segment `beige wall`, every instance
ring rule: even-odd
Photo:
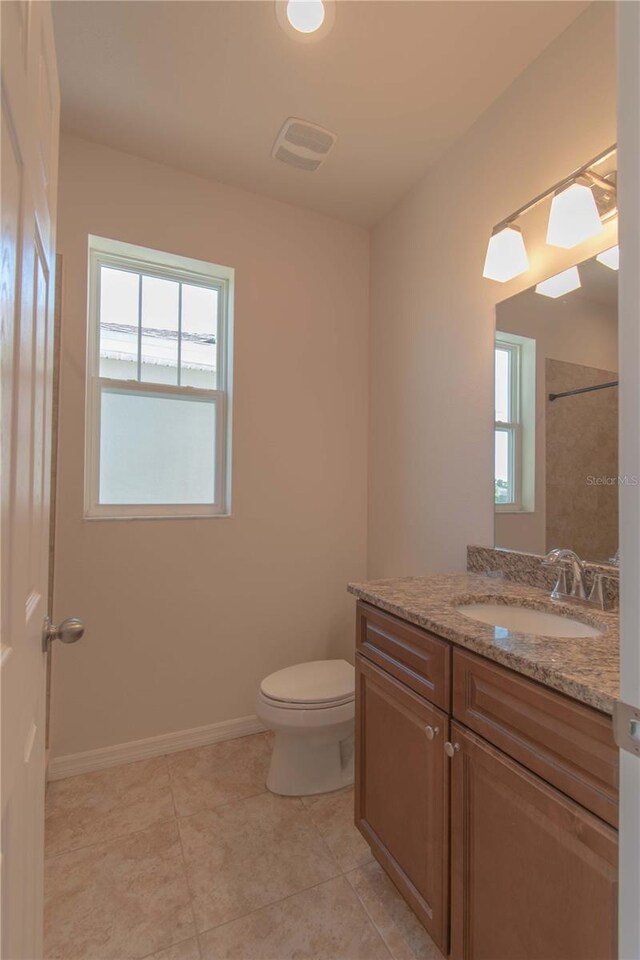
[[[525,225],[531,265],[527,275],[503,285],[482,279],[486,243],[494,224],[616,140],[615,51],[615,4],[597,3],[592,6],[532,64],[372,233],[369,521],[369,572],[372,577],[464,568],[467,543],[493,544],[492,384],[493,376],[494,304],[543,278],[613,243],[611,232],[576,251],[553,251],[543,244],[545,207],[530,214]]]
[[[58,494],[54,612],[57,619],[76,614],[86,620],[86,638],[74,647],[57,646],[53,668],[52,753],[54,757],[253,714],[258,681],[269,672],[298,661],[351,653],[354,605],[345,592],[346,581],[364,577],[366,553],[367,430],[368,234],[362,229],[239,190],[197,178],[78,139],[64,137],[61,156],[59,250],[64,259]],[[229,519],[138,521],[86,521],[82,518],[87,239],[89,232],[235,267],[236,271],[233,455],[233,516]]]

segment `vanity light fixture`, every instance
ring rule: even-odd
[[[617,245],[602,252],[596,256],[596,260],[611,269],[617,271],[619,268],[619,246]]]
[[[572,266],[566,270],[537,284],[535,288],[535,292],[547,297],[554,299],[558,298],[581,287],[581,282],[579,272],[577,266]]]
[[[509,224],[491,235],[488,247],[483,272],[483,277],[501,282],[505,282],[525,272],[529,266],[524,240],[519,227]]]
[[[600,233],[604,222],[617,214],[615,171],[602,175],[595,169],[612,158],[618,148],[616,143],[603,152],[527,203],[494,226],[488,247],[483,273],[483,277],[503,282],[519,275],[529,268],[524,240],[517,224],[520,218],[545,201],[552,198],[547,234],[547,244],[569,249]],[[509,256],[514,257],[514,263],[509,262]]]
[[[555,193],[551,205],[546,240],[548,245],[570,249],[602,232],[603,226],[591,186],[581,182],[575,182]]]

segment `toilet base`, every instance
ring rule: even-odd
[[[307,732],[301,736],[277,729],[266,786],[270,792],[284,796],[306,796],[338,790],[354,782],[353,735],[341,741],[320,734],[314,735]]]

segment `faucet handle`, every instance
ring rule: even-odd
[[[587,600],[587,594],[585,589],[584,576],[584,566],[580,564],[573,567],[573,578],[572,587],[570,593],[570,597],[582,600]]]
[[[596,604],[603,610],[605,609],[604,585],[604,578],[602,573],[595,573],[590,593],[589,594],[589,602]]]
[[[566,597],[569,593],[567,581],[567,566],[563,563],[556,560],[543,561],[542,566],[555,571],[557,575],[556,582],[551,593],[551,599],[557,599],[562,596]]]

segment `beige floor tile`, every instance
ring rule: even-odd
[[[187,816],[205,809],[210,809],[222,804],[264,793],[271,748],[264,733],[252,736],[218,743],[171,755],[167,758],[171,777],[171,784],[178,816]]]
[[[348,874],[347,878],[356,892],[369,916],[384,940],[394,960],[444,960],[443,956],[420,922],[405,902],[379,865],[374,861]]]
[[[178,820],[198,930],[203,931],[319,883],[338,874],[339,868],[300,802],[265,794]]]
[[[200,960],[200,954],[197,940],[191,937],[190,939],[148,956],[145,960]]]
[[[352,786],[344,790],[315,797],[302,798],[304,805],[323,838],[333,853],[343,871],[349,871],[372,860],[370,848],[354,825],[354,791]]]
[[[45,957],[63,960],[134,960],[194,936],[195,932],[176,821],[169,821],[117,840],[66,853],[48,860],[45,865]]]
[[[202,960],[341,960],[382,960],[390,957],[387,949],[346,880],[341,876],[201,935]]]
[[[98,842],[110,840],[145,828],[175,816],[166,761],[164,757],[160,757],[93,772],[50,783],[47,788],[45,834],[45,855],[49,857]]]

